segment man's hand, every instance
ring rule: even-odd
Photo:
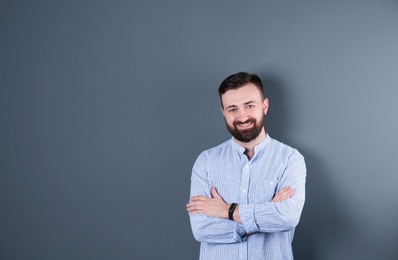
[[[207,216],[228,219],[228,212],[230,205],[224,202],[222,198],[218,193],[214,186],[211,191],[213,198],[211,198],[204,196],[194,196],[190,198],[190,202],[186,205],[187,211],[191,214],[203,214]],[[288,186],[284,187],[284,188],[277,192],[271,202],[281,202],[288,199],[294,195],[294,190]],[[234,211],[234,220],[240,222],[240,217],[237,210]]]
[[[274,197],[271,201],[272,202],[281,202],[287,199],[288,199],[294,195],[294,190],[288,186],[285,187],[279,191],[278,191]]]
[[[190,202],[186,205],[187,211],[191,214],[197,214],[201,213],[207,216],[228,219],[228,214],[229,206],[222,198],[218,193],[214,186],[211,191],[213,198],[209,198],[205,196],[195,196],[190,198]]]

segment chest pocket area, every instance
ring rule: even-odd
[[[239,177],[235,175],[230,175],[232,176],[226,176],[213,178],[211,182],[212,187],[216,187],[218,192],[220,195],[227,203],[236,202],[239,197],[240,178]]]
[[[251,203],[263,203],[271,201],[275,194],[276,184],[277,184],[277,180],[265,179],[264,180],[260,180],[253,183],[252,188],[251,186],[252,190],[248,192],[251,196]]]

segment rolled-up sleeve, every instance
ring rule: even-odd
[[[261,204],[250,204],[240,205],[239,210],[240,217],[247,232],[280,232],[292,229],[296,227],[299,221],[304,204],[305,198],[305,192],[306,170],[304,159],[300,154],[296,154],[289,159],[288,164],[278,184],[276,192],[284,187],[289,186],[294,189],[294,194],[291,198],[281,202],[268,202]]]
[[[246,233],[243,224],[230,220],[211,217],[201,214],[190,214],[190,221],[193,234],[196,240],[201,242],[218,243],[235,243],[245,241],[247,238],[243,236]],[[190,197],[200,195],[210,197],[211,186],[208,179],[208,174],[206,170],[206,156],[202,153],[196,161],[193,167],[191,181],[191,192]]]

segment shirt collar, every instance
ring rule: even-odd
[[[270,142],[271,138],[267,132],[266,135],[265,139],[255,146],[254,150],[256,155],[259,151],[260,151]],[[245,149],[246,148],[240,145],[234,141],[234,137],[231,137],[230,142],[232,147],[242,153],[244,153]]]

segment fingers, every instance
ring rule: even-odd
[[[290,186],[286,186],[279,191],[285,191],[290,189]]]
[[[194,196],[190,198],[190,201],[186,206],[187,211],[191,214],[203,213],[208,205],[211,199],[205,196]]]
[[[277,193],[274,197],[271,202],[281,202],[288,199],[294,195],[294,189],[288,186],[285,187],[279,191]]]
[[[201,197],[199,196],[195,197],[192,197],[189,203],[187,205],[186,203],[186,208],[189,213],[199,213],[199,211],[203,206],[203,201]]]
[[[186,205],[186,207],[187,211],[191,214],[195,214],[202,213],[202,208],[201,206],[191,202]]]
[[[194,196],[190,198],[190,201],[202,201],[208,199],[208,197],[204,196]]]
[[[216,188],[214,187],[212,187],[211,192],[211,193],[214,199],[215,198],[221,198],[221,197],[218,193]]]
[[[187,205],[186,203],[186,208],[188,212],[192,214],[199,213],[200,213],[200,211],[203,207],[204,201],[201,197],[203,196],[195,196],[197,197],[192,197],[190,202]]]
[[[190,201],[186,206],[187,211],[191,214],[203,213],[206,206],[211,200],[211,198],[205,196],[199,195],[198,196],[194,196],[190,198]],[[217,192],[215,187],[214,186],[211,190],[211,193],[214,198],[220,198],[220,196]]]
[[[229,206],[224,201],[217,191],[214,186],[211,190],[211,197],[200,195],[191,197],[189,202],[186,206],[187,211],[191,214],[196,214],[200,213],[209,216],[223,218],[228,218],[228,210]]]

